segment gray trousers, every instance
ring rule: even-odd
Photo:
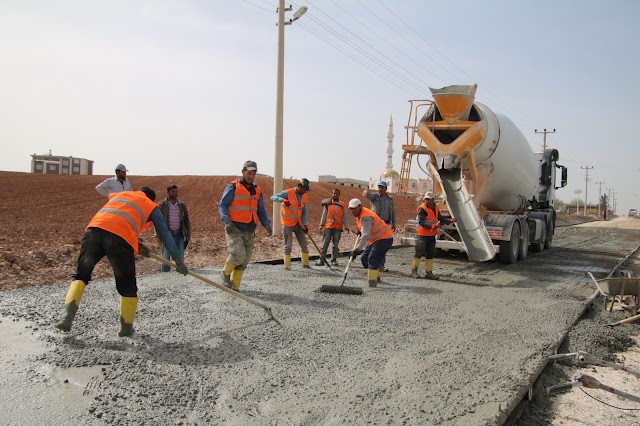
[[[244,270],[252,257],[254,244],[255,231],[244,231],[237,229],[230,233],[225,231],[228,250],[228,254],[227,261],[236,266],[235,269]]]
[[[298,223],[294,226],[283,226],[283,231],[285,247],[284,255],[290,255],[292,251],[293,235],[294,233],[301,248],[301,252],[307,253],[309,252],[307,239],[303,229]]]
[[[336,262],[339,255],[339,244],[341,237],[343,231],[338,229],[332,228],[325,228],[323,235],[322,249],[321,250],[322,255],[326,260],[326,255],[330,242],[333,242],[331,260]]]

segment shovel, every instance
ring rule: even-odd
[[[234,297],[241,299],[247,302],[264,309],[266,313],[270,316],[270,320],[274,320],[277,324],[281,325],[279,321],[276,319],[272,313],[271,308],[244,295],[228,288],[209,279],[192,271],[189,271],[188,274],[227,293]],[[175,263],[165,259],[162,257],[152,253],[150,253],[150,257],[164,264],[173,268],[177,268]]]
[[[359,287],[352,287],[344,286],[347,276],[350,265],[353,259],[354,258],[350,255],[346,268],[344,272],[343,278],[340,285],[323,285],[320,290],[321,292],[334,293],[346,294],[357,295],[363,295],[363,290]],[[359,236],[356,240],[352,250],[352,254],[356,248],[360,239]]]

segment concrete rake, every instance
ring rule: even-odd
[[[274,316],[271,310],[271,308],[244,295],[215,282],[207,278],[192,271],[189,271],[188,274],[227,293],[234,297],[241,299],[247,302],[264,309],[266,313],[270,316],[270,320],[274,321],[280,325],[280,323]],[[177,268],[175,263],[165,259],[162,257],[152,253],[150,253],[150,257],[164,264],[173,268]]]
[[[347,276],[350,265],[354,257],[350,254],[348,263],[345,269],[343,277],[339,285],[323,285],[320,290],[321,292],[332,293],[344,294],[357,295],[363,295],[363,290],[359,287],[352,287],[344,286]],[[358,237],[355,243],[351,253],[355,250],[361,237]]]

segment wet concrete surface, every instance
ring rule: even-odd
[[[495,262],[471,263],[462,256],[437,257],[435,272],[443,278],[437,282],[408,277],[413,248],[392,249],[388,256],[389,271],[377,289],[367,287],[365,273],[358,261],[350,270],[346,285],[364,287],[363,296],[319,293],[320,286],[339,284],[343,272],[317,267],[307,271],[295,262],[291,272],[279,265],[251,264],[245,274],[242,293],[271,307],[281,326],[270,320],[263,310],[196,280],[173,273],[140,277],[140,301],[134,338],[118,338],[118,299],[113,280],[89,284],[71,332],[66,334],[54,330],[68,285],[28,288],[3,292],[0,327],[2,334],[14,336],[0,346],[0,381],[13,397],[0,401],[0,422],[7,424],[66,424],[72,421],[82,424],[331,424],[343,423],[477,425],[502,423],[548,356],[557,347],[582,311],[595,287],[584,274],[587,270],[602,278],[638,243],[639,230],[592,227],[558,228],[553,248],[510,266]],[[197,271],[216,282],[220,268]]]

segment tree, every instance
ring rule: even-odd
[[[600,199],[600,206],[601,210],[609,210],[609,200],[606,194],[603,194]]]

